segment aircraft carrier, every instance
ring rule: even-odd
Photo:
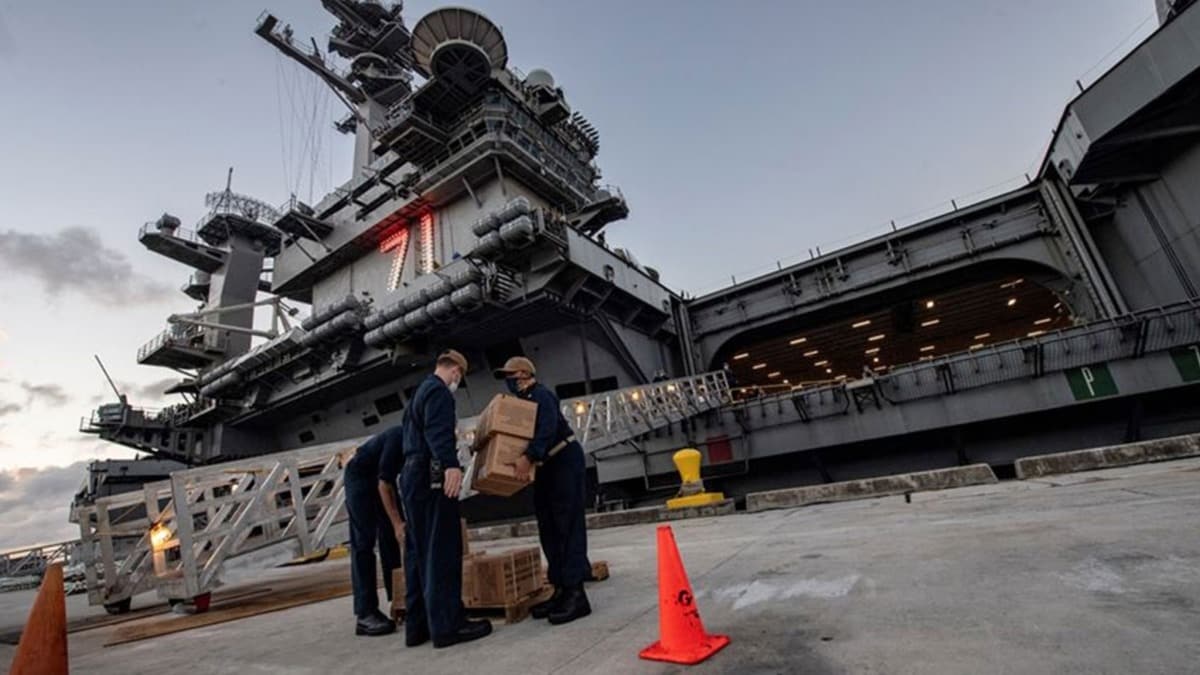
[[[474,416],[501,387],[489,373],[509,356],[523,353],[537,361],[540,379],[556,389],[588,445],[596,508],[608,510],[670,495],[679,485],[669,457],[683,446],[702,450],[705,480],[728,493],[985,462],[1002,474],[1024,455],[1200,431],[1200,10],[1184,2],[1159,2],[1160,27],[1066,106],[1039,170],[1017,189],[857,244],[694,298],[676,292],[630,252],[605,244],[605,230],[631,213],[620,189],[603,184],[597,161],[601,136],[547,69],[517,70],[499,26],[469,8],[439,8],[408,27],[399,6],[359,0],[321,0],[335,22],[324,51],[271,14],[261,16],[256,35],[328,85],[349,110],[337,127],[354,140],[351,178],[313,205],[292,198],[280,206],[224,188],[205,196],[210,212],[191,229],[166,213],[138,231],[139,242],[191,270],[180,290],[201,304],[196,312],[168,317],[137,351],[137,362],[179,372],[179,405],[151,411],[123,398],[101,406],[82,422],[82,430],[145,454],[147,461],[98,463],[79,504],[134,487],[183,465],[201,467],[292,450],[350,444],[397,423],[437,351],[451,346],[467,354],[473,368],[457,395],[460,418]],[[469,500],[473,520],[513,516],[529,506],[521,501]],[[270,326],[254,323],[255,310],[270,312]]]

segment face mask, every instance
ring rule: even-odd
[[[461,377],[455,378],[452,382],[447,385],[451,393],[455,393],[459,387],[461,381]]]
[[[509,377],[504,379],[508,390],[513,394],[519,394],[519,389],[518,382],[517,378]]]

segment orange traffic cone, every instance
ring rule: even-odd
[[[726,635],[710,635],[705,632],[686,573],[681,560],[670,525],[661,525],[657,531],[660,639],[638,653],[641,658],[689,665],[699,663],[730,643]]]
[[[47,569],[41,586],[21,635],[8,675],[66,675],[68,671],[66,618],[62,565],[54,564]]]

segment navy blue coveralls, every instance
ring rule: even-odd
[[[536,383],[517,396],[538,403],[534,436],[525,452],[532,462],[542,462],[535,472],[533,497],[540,542],[548,563],[548,582],[557,587],[581,586],[591,573],[587,552],[585,509],[585,460],[581,444],[571,439],[551,457],[549,452],[568,438],[573,438],[573,432],[561,412],[559,398],[545,386]]]
[[[349,530],[354,610],[356,617],[363,618],[377,611],[379,606],[376,582],[376,565],[375,548],[378,544],[385,588],[388,599],[392,598],[392,571],[401,565],[400,549],[392,525],[387,516],[378,489],[380,477],[381,459],[385,454],[402,455],[402,426],[397,425],[373,437],[358,448],[353,458],[348,461],[344,470],[345,502],[349,519]]]
[[[431,489],[430,463],[435,457],[444,469],[457,468],[455,400],[446,384],[432,373],[418,387],[406,412],[404,441],[405,459],[400,476],[401,495],[405,510],[406,526],[404,561],[406,576],[407,634],[419,635],[427,631],[434,638],[452,635],[462,626],[465,614],[461,599],[462,571],[462,549],[459,500],[446,497],[441,488]]]

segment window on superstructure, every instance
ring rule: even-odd
[[[404,406],[399,394],[395,391],[374,401],[374,405],[379,415],[385,415],[402,410]]]

